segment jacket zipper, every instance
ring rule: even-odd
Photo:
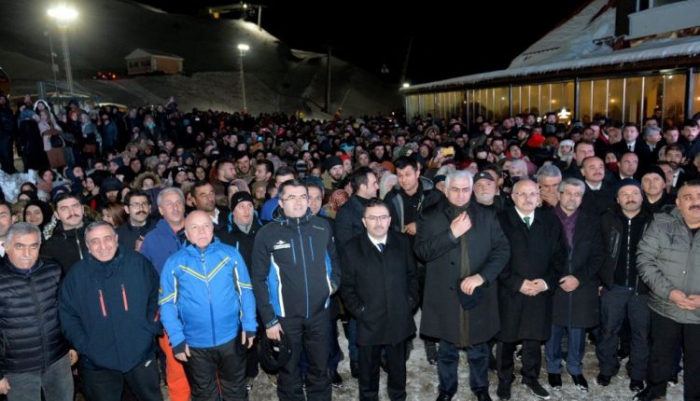
[[[83,260],[83,256],[81,247],[78,233],[77,234],[77,229],[76,231],[76,244],[79,252],[80,260]]]
[[[36,289],[34,280],[30,275],[29,280],[32,297],[39,322],[40,322],[39,327],[41,334],[42,351],[43,355],[44,362],[44,366],[47,367],[49,366],[49,362],[47,356],[47,345],[43,313],[36,293]]]
[[[306,318],[309,318],[309,294],[308,279],[307,270],[304,252],[303,245],[303,239],[301,231],[300,226],[297,226],[298,233],[300,242],[300,248],[304,273],[305,286],[306,292]]]
[[[101,308],[103,317],[107,317],[107,313],[104,299],[102,290],[98,290],[99,294]]]
[[[216,340],[214,320],[213,303],[210,286],[208,280],[205,281],[206,284],[209,303],[210,315],[212,331],[213,343],[215,345],[217,344]],[[207,273],[205,262],[205,256],[203,251],[201,254],[202,269],[206,277]]]
[[[632,219],[627,218],[627,231],[628,229],[627,241],[626,254],[627,252],[626,261],[626,269],[625,282],[626,282],[628,286],[632,284],[629,282],[630,270],[630,266],[631,244],[631,239],[632,223]]]
[[[127,297],[124,284],[121,284],[122,295],[124,307],[124,309],[127,313],[129,309]]]

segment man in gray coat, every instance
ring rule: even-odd
[[[469,363],[470,377],[470,387],[479,400],[490,400],[488,376],[489,349],[488,342],[500,329],[497,287],[497,279],[509,259],[510,247],[493,210],[486,209],[478,205],[476,201],[470,202],[474,177],[468,171],[456,171],[448,175],[445,182],[446,197],[427,208],[418,217],[415,250],[418,257],[426,263],[426,276],[421,327],[422,334],[441,339],[438,352],[439,400],[448,401],[457,393],[458,383],[459,349],[466,349]],[[461,298],[470,297],[471,307],[468,311]]]
[[[666,385],[671,376],[673,361],[677,344],[681,343],[683,348],[685,376],[684,385],[684,399],[691,400],[700,399],[700,352],[700,254],[692,249],[700,246],[700,238],[696,235],[700,228],[700,180],[687,181],[679,190],[676,202],[677,208],[669,214],[657,213],[638,246],[637,268],[642,279],[651,289],[649,304],[651,311],[651,336],[652,340],[647,388],[635,396],[635,400],[649,401],[664,397],[666,393]]]

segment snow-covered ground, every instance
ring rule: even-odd
[[[595,378],[598,373],[598,365],[593,346],[588,345],[584,363],[584,375],[588,380],[590,389],[589,393],[583,393],[574,387],[570,378],[564,371],[562,375],[563,385],[562,392],[552,392],[547,383],[547,377],[544,367],[540,377],[540,382],[551,394],[551,400],[576,401],[621,401],[632,400],[634,394],[628,389],[629,381],[623,368],[618,376],[614,378],[609,386],[602,387],[595,384]],[[427,364],[423,343],[420,339],[414,339],[414,349],[408,362],[407,387],[408,401],[421,401],[434,400],[438,394],[437,367]],[[340,389],[333,389],[333,399],[341,401],[359,400],[358,382],[350,376],[349,360],[347,357],[340,363],[339,372],[344,380],[344,387]],[[277,400],[276,388],[272,386],[265,375],[261,372],[254,384],[250,397],[251,401]],[[469,374],[466,359],[466,353],[462,352],[459,373],[459,389],[453,401],[475,400],[475,398],[469,389]],[[515,401],[537,400],[519,381],[519,362],[516,362],[516,381],[513,385],[511,399]],[[669,387],[666,400],[671,401],[682,401],[682,388],[683,378],[681,373],[679,385],[673,388]],[[389,400],[386,392],[386,375],[382,370],[380,384],[380,400]],[[492,399],[497,400],[496,394],[497,378],[495,372],[490,372],[490,392]],[[342,327],[339,327],[341,348],[347,356],[347,342],[342,333]],[[419,323],[420,313],[415,318]]]

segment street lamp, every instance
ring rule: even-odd
[[[66,78],[71,96],[74,92],[73,87],[72,68],[71,70],[70,54],[68,42],[67,31],[69,24],[77,18],[78,14],[77,10],[69,6],[63,5],[59,5],[48,10],[48,15],[56,21],[60,31],[66,72]]]
[[[240,62],[241,84],[242,88],[243,108],[244,112],[247,112],[246,95],[245,87],[244,74],[243,58],[248,50],[250,49],[249,45],[245,44],[238,44],[237,49],[238,47],[240,58]]]

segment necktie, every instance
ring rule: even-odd
[[[630,152],[633,152],[633,145],[628,145],[628,148]]]
[[[525,216],[523,219],[526,224],[528,229],[530,228],[531,224],[531,218],[529,216]]]
[[[385,249],[385,244],[383,243],[379,243],[378,245],[380,252],[382,252],[383,253]]]

